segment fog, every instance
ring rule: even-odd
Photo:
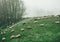
[[[59,3],[60,5],[60,0],[23,0],[26,10],[25,13],[26,15],[23,17],[34,17],[39,16],[52,15],[56,15],[60,13],[60,7]]]

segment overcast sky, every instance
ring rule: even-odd
[[[26,8],[26,11],[27,13],[26,13],[27,15],[26,16],[35,16],[39,14],[35,14],[36,12],[35,10],[42,10],[43,9],[43,10],[56,10],[57,9],[57,10],[60,10],[60,0],[23,0]],[[46,15],[44,13],[40,15]],[[39,13],[40,14],[40,13]],[[47,15],[48,15],[48,14]]]

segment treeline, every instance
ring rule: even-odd
[[[22,19],[22,15],[23,15],[25,10],[24,6],[23,1],[19,0],[0,0],[0,27],[3,26],[11,25],[12,23],[16,23],[18,21]]]

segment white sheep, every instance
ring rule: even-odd
[[[40,17],[36,17],[36,18],[33,19],[35,20],[40,20],[41,18]]]
[[[34,23],[38,23],[38,21],[34,21]]]
[[[11,24],[14,25],[14,23]]]
[[[44,27],[44,24],[40,24],[41,27]]]
[[[1,35],[3,35],[7,32],[4,31],[3,33],[1,30]]]
[[[14,39],[15,37],[15,35],[13,35],[9,38]]]
[[[22,28],[21,31],[24,31],[24,28]]]
[[[27,29],[32,29],[32,27],[28,26]]]
[[[39,20],[42,18],[39,18],[41,17],[37,18]]]
[[[12,29],[12,27],[8,27],[11,29]]]
[[[6,40],[5,36],[4,38],[3,36],[2,41]]]
[[[16,30],[12,29],[11,32],[14,32]]]
[[[18,38],[22,35],[19,34],[14,37]]]
[[[60,21],[55,21],[56,24],[59,24],[60,22]]]
[[[2,35],[5,33],[1,32],[1,36]]]

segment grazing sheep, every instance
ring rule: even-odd
[[[2,35],[5,33],[1,32],[1,36]]]
[[[39,17],[37,17],[33,19],[36,20],[34,21],[42,19]]]
[[[9,28],[12,29],[12,27]]]
[[[44,18],[48,19],[48,16],[44,17]]]
[[[11,24],[14,25],[14,23]]]
[[[14,32],[14,29],[12,29],[11,32]]]
[[[40,18],[44,19],[48,19],[48,16],[43,16]]]
[[[2,41],[6,40],[5,36],[4,38],[3,36]]]
[[[18,38],[22,35],[19,34],[14,37]]]
[[[44,27],[44,24],[40,24],[41,27]]]
[[[1,32],[1,35],[3,35],[7,32]]]
[[[52,15],[48,15],[48,18],[52,18],[53,16]]]
[[[34,21],[34,23],[38,23],[38,21]]]
[[[15,35],[13,35],[9,38],[14,39],[15,37]]]
[[[39,18],[41,17],[37,18],[39,20],[42,18]]]
[[[32,27],[28,26],[27,29],[32,29]]]
[[[46,17],[50,18],[55,17],[55,15],[49,15]]]
[[[55,21],[56,24],[60,24],[60,21]]]
[[[46,17],[41,16],[41,19],[44,19]]]
[[[24,28],[22,28],[21,31],[24,31]]]

